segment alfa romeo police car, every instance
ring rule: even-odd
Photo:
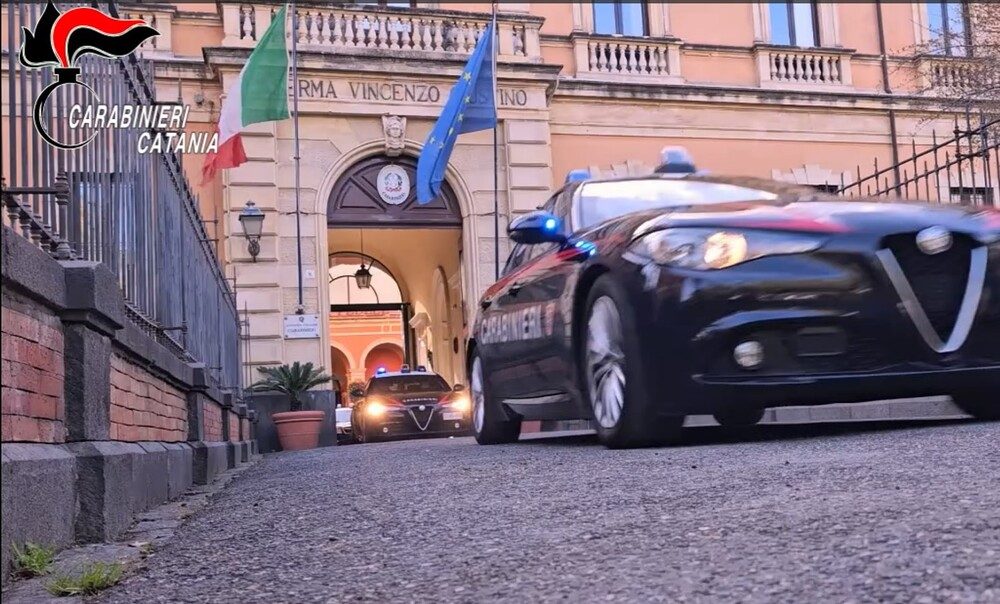
[[[960,408],[979,418],[1000,418],[1000,211],[985,208],[845,199],[822,194],[811,188],[752,178],[726,178],[697,173],[683,149],[667,149],[664,163],[650,176],[600,180],[572,174],[540,210],[513,220],[507,232],[515,244],[500,279],[484,293],[468,347],[474,435],[482,445],[517,440],[522,419],[590,419],[606,446],[623,447],[669,442],[679,431],[685,415],[712,413],[721,424],[753,424],[761,419],[764,407],[852,402],[929,395],[949,394]]]
[[[414,372],[405,364],[399,372],[389,372],[380,368],[367,384],[364,397],[355,406],[351,415],[351,430],[357,442],[372,442],[405,437],[467,435],[469,430],[471,401],[463,386],[458,384],[453,388],[439,375],[419,365]]]

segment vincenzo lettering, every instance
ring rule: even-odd
[[[345,99],[370,102],[383,102],[425,104],[441,104],[448,91],[437,85],[414,82],[378,82],[354,80],[344,82],[331,79],[303,78],[298,80],[298,92],[301,98],[310,100]],[[500,88],[498,92],[498,101],[501,107],[528,107],[528,92],[523,89]]]

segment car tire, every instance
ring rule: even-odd
[[[716,422],[725,427],[742,427],[754,425],[760,422],[764,415],[765,409],[748,407],[750,408],[745,408],[729,409],[715,413],[713,416]]]
[[[645,386],[645,363],[640,350],[639,339],[634,319],[635,313],[622,287],[611,276],[605,275],[597,279],[588,294],[582,328],[582,345],[579,359],[583,384],[583,391],[593,415],[593,424],[601,443],[610,448],[627,448],[670,444],[676,441],[683,425],[684,416],[662,416],[656,408],[654,396]]]
[[[990,396],[985,393],[964,393],[952,395],[953,402],[964,412],[980,420],[1000,420],[1000,404],[997,403],[996,395]]]
[[[521,425],[521,418],[509,419],[500,408],[499,403],[491,394],[488,384],[484,377],[483,367],[478,352],[474,352],[469,367],[470,394],[472,399],[471,422],[472,434],[480,445],[506,444],[517,441],[520,435]]]

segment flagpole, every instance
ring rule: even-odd
[[[300,150],[297,70],[297,14],[295,1],[291,0],[290,7],[292,13],[291,30],[291,70],[293,113],[293,135],[294,139],[293,150],[294,167],[296,244],[297,264],[297,296],[298,302],[296,314],[304,313],[303,298],[302,254],[300,216]]]
[[[493,129],[494,209],[494,243],[495,281],[500,279],[499,220],[499,204],[498,141],[499,110],[498,101],[497,71],[498,39],[496,23],[497,15],[497,4],[495,0],[492,4],[492,22],[491,33],[493,37],[492,44],[492,82],[495,117]]]

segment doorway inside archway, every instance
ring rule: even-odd
[[[351,381],[365,379],[381,365],[390,370],[397,364],[422,365],[442,375],[450,384],[465,383],[464,356],[466,318],[462,295],[462,220],[455,194],[447,183],[439,197],[426,205],[417,204],[414,191],[416,158],[376,156],[358,162],[337,180],[328,200],[328,247],[330,254],[331,344],[336,345],[338,340],[368,338],[364,345],[355,344],[351,370]],[[372,275],[368,287],[363,287],[356,277],[366,271]]]

